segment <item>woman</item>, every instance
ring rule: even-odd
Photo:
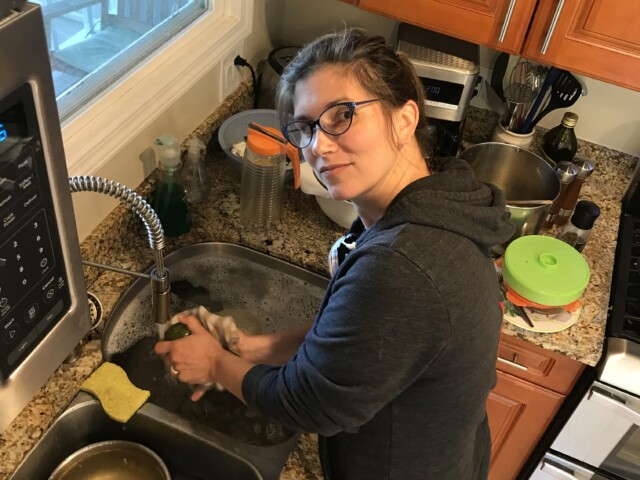
[[[323,36],[302,49],[282,75],[278,95],[278,109],[286,138],[298,147],[335,200],[352,200],[359,216],[340,249],[330,284],[311,329],[256,336],[242,335],[236,346],[239,356],[223,350],[192,316],[182,319],[195,334],[179,341],[158,343],[156,349],[186,383],[218,382],[256,410],[292,428],[320,433],[322,469],[328,479],[456,479],[479,479],[487,477],[490,451],[490,438],[485,408],[486,397],[495,383],[495,364],[502,316],[498,301],[499,292],[489,248],[508,239],[512,233],[501,191],[477,181],[465,162],[452,158],[439,165],[427,155],[423,88],[409,61],[389,48],[381,37],[371,38],[353,30]]]

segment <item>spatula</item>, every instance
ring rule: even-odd
[[[537,123],[545,116],[549,113],[554,110],[571,106],[575,103],[581,94],[582,90],[582,86],[578,80],[569,72],[564,70],[559,70],[558,76],[554,79],[550,89],[551,91],[549,101],[545,107],[532,119],[530,119],[532,111],[527,117],[519,133],[530,133]]]

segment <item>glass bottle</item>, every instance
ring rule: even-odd
[[[577,140],[574,129],[578,119],[578,115],[572,112],[566,112],[563,117],[561,124],[551,129],[543,135],[541,145],[543,156],[548,162],[554,165],[561,161],[571,161],[575,156],[577,149]]]
[[[201,154],[205,146],[198,138],[193,138],[188,141],[188,148],[186,157],[181,174],[181,182],[186,192],[186,198],[188,202],[192,204],[197,203],[204,199],[209,195],[211,188],[211,180],[203,161]]]
[[[168,134],[157,139],[154,143],[157,149],[159,157],[158,165],[159,177],[157,186],[152,196],[152,205],[161,223],[166,236],[173,237],[187,233],[191,227],[191,219],[185,191],[179,180],[180,171],[182,164],[180,157],[180,149],[176,139]]]
[[[568,244],[574,247],[577,251],[582,252],[589,238],[594,223],[600,214],[600,208],[593,202],[586,200],[582,200],[576,203],[575,210],[570,220],[560,231],[558,238]]]

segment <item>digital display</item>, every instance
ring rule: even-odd
[[[20,101],[10,107],[0,112],[0,155],[9,150],[17,144],[22,144],[24,140],[29,137],[28,127],[25,115],[24,105]]]
[[[459,105],[464,88],[462,84],[455,83],[428,78],[421,78],[421,81],[425,89],[427,100],[435,102],[439,102],[454,105]]]

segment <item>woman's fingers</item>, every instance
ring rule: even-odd
[[[196,389],[192,395],[190,396],[191,400],[195,402],[199,400],[203,397],[206,392],[206,390],[202,389]]]

